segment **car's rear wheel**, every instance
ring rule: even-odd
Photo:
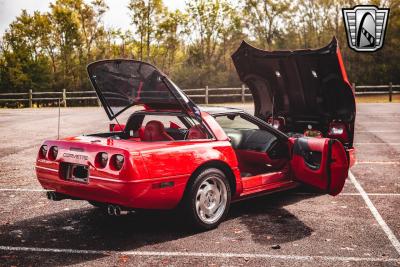
[[[188,190],[183,203],[195,227],[205,230],[212,229],[218,226],[225,217],[229,209],[231,198],[231,193],[229,183],[225,175],[221,170],[214,168],[210,168],[204,170],[197,175],[191,184],[189,184]]]

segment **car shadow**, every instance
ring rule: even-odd
[[[162,243],[192,236],[198,234],[187,224],[187,220],[177,212],[142,212],[119,217],[110,217],[104,214],[100,209],[88,207],[59,212],[49,215],[40,216],[6,225],[0,226],[0,244],[3,246],[70,249],[83,250],[118,251],[135,250],[143,247]],[[223,231],[224,225],[235,224],[236,220],[249,231],[254,242],[267,245],[294,241],[310,235],[313,231],[295,216],[285,209],[284,206],[316,195],[314,194],[292,194],[296,191],[289,191],[252,199],[232,204],[228,218],[220,227]],[[69,265],[93,260],[106,256],[93,254],[81,255],[69,254],[67,258],[61,255],[50,255],[42,259],[50,262],[54,265]],[[8,255],[20,255],[22,252],[9,252]],[[13,258],[7,257],[9,263],[14,263]],[[218,229],[211,234],[217,234]],[[5,251],[0,251],[4,255]],[[40,258],[44,256],[36,255]]]
[[[310,198],[321,195],[318,193],[304,188],[299,191],[298,189],[287,192],[278,193],[248,200],[236,203],[231,207],[230,214],[230,219],[235,217],[239,219],[240,224],[245,225],[251,235],[254,242],[264,245],[270,245],[287,243],[302,239],[312,234],[313,230],[305,224],[285,208],[285,206]]]

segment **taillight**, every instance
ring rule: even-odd
[[[105,152],[100,152],[102,153],[98,153],[96,157],[96,163],[97,167],[103,168],[106,167],[108,160],[108,154]]]
[[[329,135],[339,135],[343,134],[344,130],[344,129],[340,127],[340,128],[337,127],[333,127],[329,129]]]
[[[337,139],[343,143],[347,143],[349,138],[348,135],[348,133],[346,129],[346,125],[344,123],[338,122],[331,122],[328,129],[328,137]]]
[[[124,156],[119,154],[115,154],[117,155],[113,155],[111,160],[112,166],[115,170],[121,170],[122,167],[124,163]]]
[[[58,147],[56,146],[52,146],[50,149],[49,153],[49,157],[51,160],[55,160],[57,158],[58,152]]]
[[[47,145],[42,145],[40,149],[40,157],[42,158],[46,158],[47,154],[47,149],[48,151]]]

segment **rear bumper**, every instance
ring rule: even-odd
[[[67,195],[78,199],[95,201],[110,204],[114,204],[129,208],[146,209],[171,209],[177,206],[181,199],[187,182],[190,175],[172,177],[157,179],[152,179],[125,181],[101,177],[89,176],[89,183],[82,183],[61,179],[59,175],[59,171],[55,169],[38,166],[36,166],[36,172],[38,180],[43,188]],[[164,187],[160,187],[160,183],[166,183],[170,186]]]

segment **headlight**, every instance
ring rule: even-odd
[[[44,158],[46,158],[47,154],[47,149],[48,151],[47,145],[42,145],[39,152],[41,157]]]
[[[52,146],[50,149],[49,157],[51,160],[55,160],[57,158],[58,152],[58,147],[56,146]]]
[[[120,170],[122,167],[124,163],[124,156],[119,154],[117,154],[112,156],[112,164],[113,166],[116,170]]]
[[[100,152],[102,153],[98,153],[96,158],[96,162],[98,166],[98,167],[102,168],[106,167],[108,160],[108,154],[105,152]]]

